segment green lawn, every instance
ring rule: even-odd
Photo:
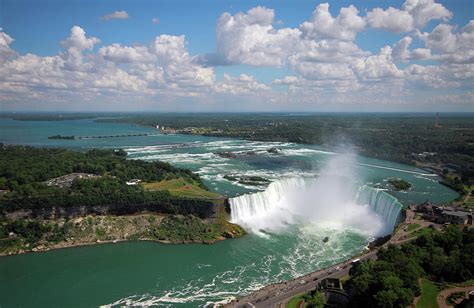
[[[409,234],[409,238],[418,237],[424,234],[428,234],[432,232],[433,232],[434,229],[430,228],[431,227],[426,227],[413,232]]]
[[[429,308],[438,307],[436,298],[439,291],[438,287],[430,281],[426,279],[422,279],[421,282],[422,293],[420,298],[418,302],[417,303],[416,308]]]
[[[182,178],[177,179],[167,180],[158,182],[146,183],[141,184],[145,190],[149,191],[158,190],[167,190],[174,196],[187,198],[210,199],[218,199],[222,197],[221,195],[208,191],[200,187],[193,183],[188,182]]]
[[[294,297],[286,304],[286,308],[296,308],[298,303],[303,300],[303,296],[301,295],[299,295]]]
[[[420,227],[420,225],[415,223],[411,223],[413,224],[409,224],[407,228],[407,231],[410,232],[419,227]]]

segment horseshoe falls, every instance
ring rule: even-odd
[[[231,221],[245,225],[249,230],[258,232],[267,231],[274,231],[293,223],[308,222],[326,224],[330,223],[351,226],[361,231],[365,231],[373,236],[384,235],[392,232],[394,227],[399,220],[400,214],[403,207],[397,199],[384,191],[364,185],[351,187],[349,191],[350,198],[341,198],[340,192],[333,196],[328,196],[324,187],[318,187],[319,179],[309,178],[292,178],[271,183],[265,191],[244,195],[230,199],[231,209]],[[334,185],[336,180],[323,181],[329,185]],[[363,222],[364,217],[368,218],[365,226]]]

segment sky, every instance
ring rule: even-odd
[[[220,1],[82,0],[0,0],[0,111],[88,111],[223,112],[272,111],[417,112],[474,112],[474,4],[473,0],[339,1]]]

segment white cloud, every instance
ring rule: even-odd
[[[152,23],[153,24],[158,25],[160,23],[160,19],[155,17],[154,18],[153,17],[151,21]]]
[[[222,82],[217,83],[215,87],[216,92],[221,92],[233,94],[243,94],[253,92],[257,92],[270,90],[270,87],[264,84],[258,83],[254,77],[246,75],[247,74],[242,74],[237,77],[233,77],[224,73]]]
[[[398,59],[404,62],[408,62],[406,61],[410,59],[410,52],[408,49],[413,40],[413,38],[409,36],[406,36],[396,43],[393,48],[392,52],[392,56],[396,59]]]
[[[99,55],[101,56],[106,60],[119,63],[142,63],[153,62],[155,59],[153,55],[149,53],[148,47],[140,46],[131,47],[127,46],[122,46],[119,44],[113,44],[111,45],[105,46],[99,49]]]
[[[453,26],[446,24],[441,24],[435,27],[431,33],[424,33],[419,36],[425,43],[427,47],[440,51],[444,53],[449,53],[454,52],[457,48],[457,39],[456,35],[452,33]]]
[[[402,10],[391,7],[385,10],[381,8],[375,8],[368,12],[366,17],[370,26],[377,29],[381,29],[392,32],[398,33],[407,32],[425,27],[428,22],[432,20],[446,20],[452,17],[452,13],[441,4],[433,2],[435,0],[407,0],[403,5]]]
[[[293,85],[298,83],[299,81],[299,79],[297,77],[293,76],[285,76],[284,78],[280,79],[275,79],[272,83],[272,84],[279,85]]]
[[[410,52],[409,47],[414,39],[410,36],[406,36],[396,43],[393,47],[392,53],[392,57],[397,60],[406,63],[412,60],[427,60],[434,59],[431,54],[431,50],[424,48],[417,48]]]
[[[272,26],[274,18],[274,11],[263,7],[257,7],[247,11],[246,13],[238,13],[234,15],[227,13],[222,14],[219,19],[216,27],[217,41],[217,53],[207,57],[206,61],[211,64],[229,64],[240,63],[258,66],[278,66],[283,65],[285,59],[295,44],[300,33],[300,30],[288,28],[277,30]]]
[[[380,79],[391,78],[399,78],[403,76],[403,74],[393,62],[392,59],[392,50],[390,46],[386,46],[380,50],[379,54],[367,57],[367,58],[362,60],[358,60],[354,66],[354,71],[361,79],[366,80]]]
[[[108,14],[102,16],[101,19],[107,21],[115,19],[128,19],[129,17],[129,16],[127,12],[122,10],[123,11],[116,11],[112,13]]]
[[[474,21],[472,20],[458,32],[454,33],[455,27],[448,24],[441,24],[435,27],[431,33],[418,33],[419,38],[423,41],[428,48],[438,53],[432,56],[443,62],[454,63],[472,63],[474,60]]]
[[[14,41],[9,35],[4,32],[0,32],[0,60],[4,60],[11,56],[15,55],[15,51],[10,48],[10,44]]]
[[[406,0],[403,6],[403,9],[411,14],[413,18],[414,22],[414,26],[419,29],[423,28],[429,21],[434,20],[443,20],[445,21],[452,17],[452,13],[441,4],[437,3],[433,0]]]
[[[73,26],[70,32],[70,36],[65,40],[61,42],[61,44],[65,50],[61,55],[65,62],[66,67],[70,69],[78,69],[85,68],[82,66],[83,62],[83,52],[86,50],[92,50],[95,44],[100,43],[100,40],[94,37],[87,38],[83,29],[77,26]]]
[[[148,101],[150,105],[190,100],[199,104],[208,104],[246,101],[251,108],[261,102],[291,106],[319,104],[355,104],[365,101],[380,104],[402,103],[415,93],[422,93],[433,98],[437,91],[455,90],[462,93],[472,88],[474,77],[474,20],[461,28],[445,22],[435,25],[431,32],[421,32],[422,27],[432,20],[446,20],[452,16],[443,6],[430,1],[407,1],[402,8],[373,9],[363,18],[353,5],[339,10],[338,16],[331,16],[328,3],[317,6],[309,20],[294,28],[277,25],[274,10],[260,6],[237,14],[223,13],[217,21],[216,32],[216,52],[205,56],[189,54],[186,38],[182,35],[160,35],[143,44],[126,45],[117,43],[99,46],[100,40],[88,34],[79,26],[72,27],[69,36],[61,42],[62,50],[58,54],[44,57],[32,54],[18,54],[12,48],[13,38],[4,32],[0,32],[0,100],[11,102],[55,101],[58,105],[71,102],[108,101],[112,103],[133,98],[134,102]],[[241,65],[274,67],[286,76],[275,79],[270,83],[263,83],[248,74],[229,75],[224,67],[223,79],[218,81],[213,65]],[[384,42],[379,52],[375,54],[360,47],[355,39],[360,32],[366,30],[366,22],[370,27],[392,32],[411,32],[397,41]],[[431,60],[422,65],[414,60]],[[471,96],[462,96],[465,102]]]
[[[310,20],[303,23],[300,27],[305,37],[309,39],[326,39],[349,40],[353,40],[358,32],[362,31],[365,26],[365,21],[362,17],[358,15],[359,11],[352,5],[348,7],[342,7],[338,15],[335,19],[329,11],[329,3],[324,3],[317,6],[313,12]]]
[[[381,29],[392,32],[400,33],[401,32],[408,32],[414,29],[414,21],[412,16],[406,11],[401,10],[391,7],[386,10],[379,8],[375,8],[367,13],[367,19],[369,24],[372,28]]]

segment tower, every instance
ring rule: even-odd
[[[443,127],[439,124],[439,111],[436,115],[435,121],[434,128],[439,128]]]

